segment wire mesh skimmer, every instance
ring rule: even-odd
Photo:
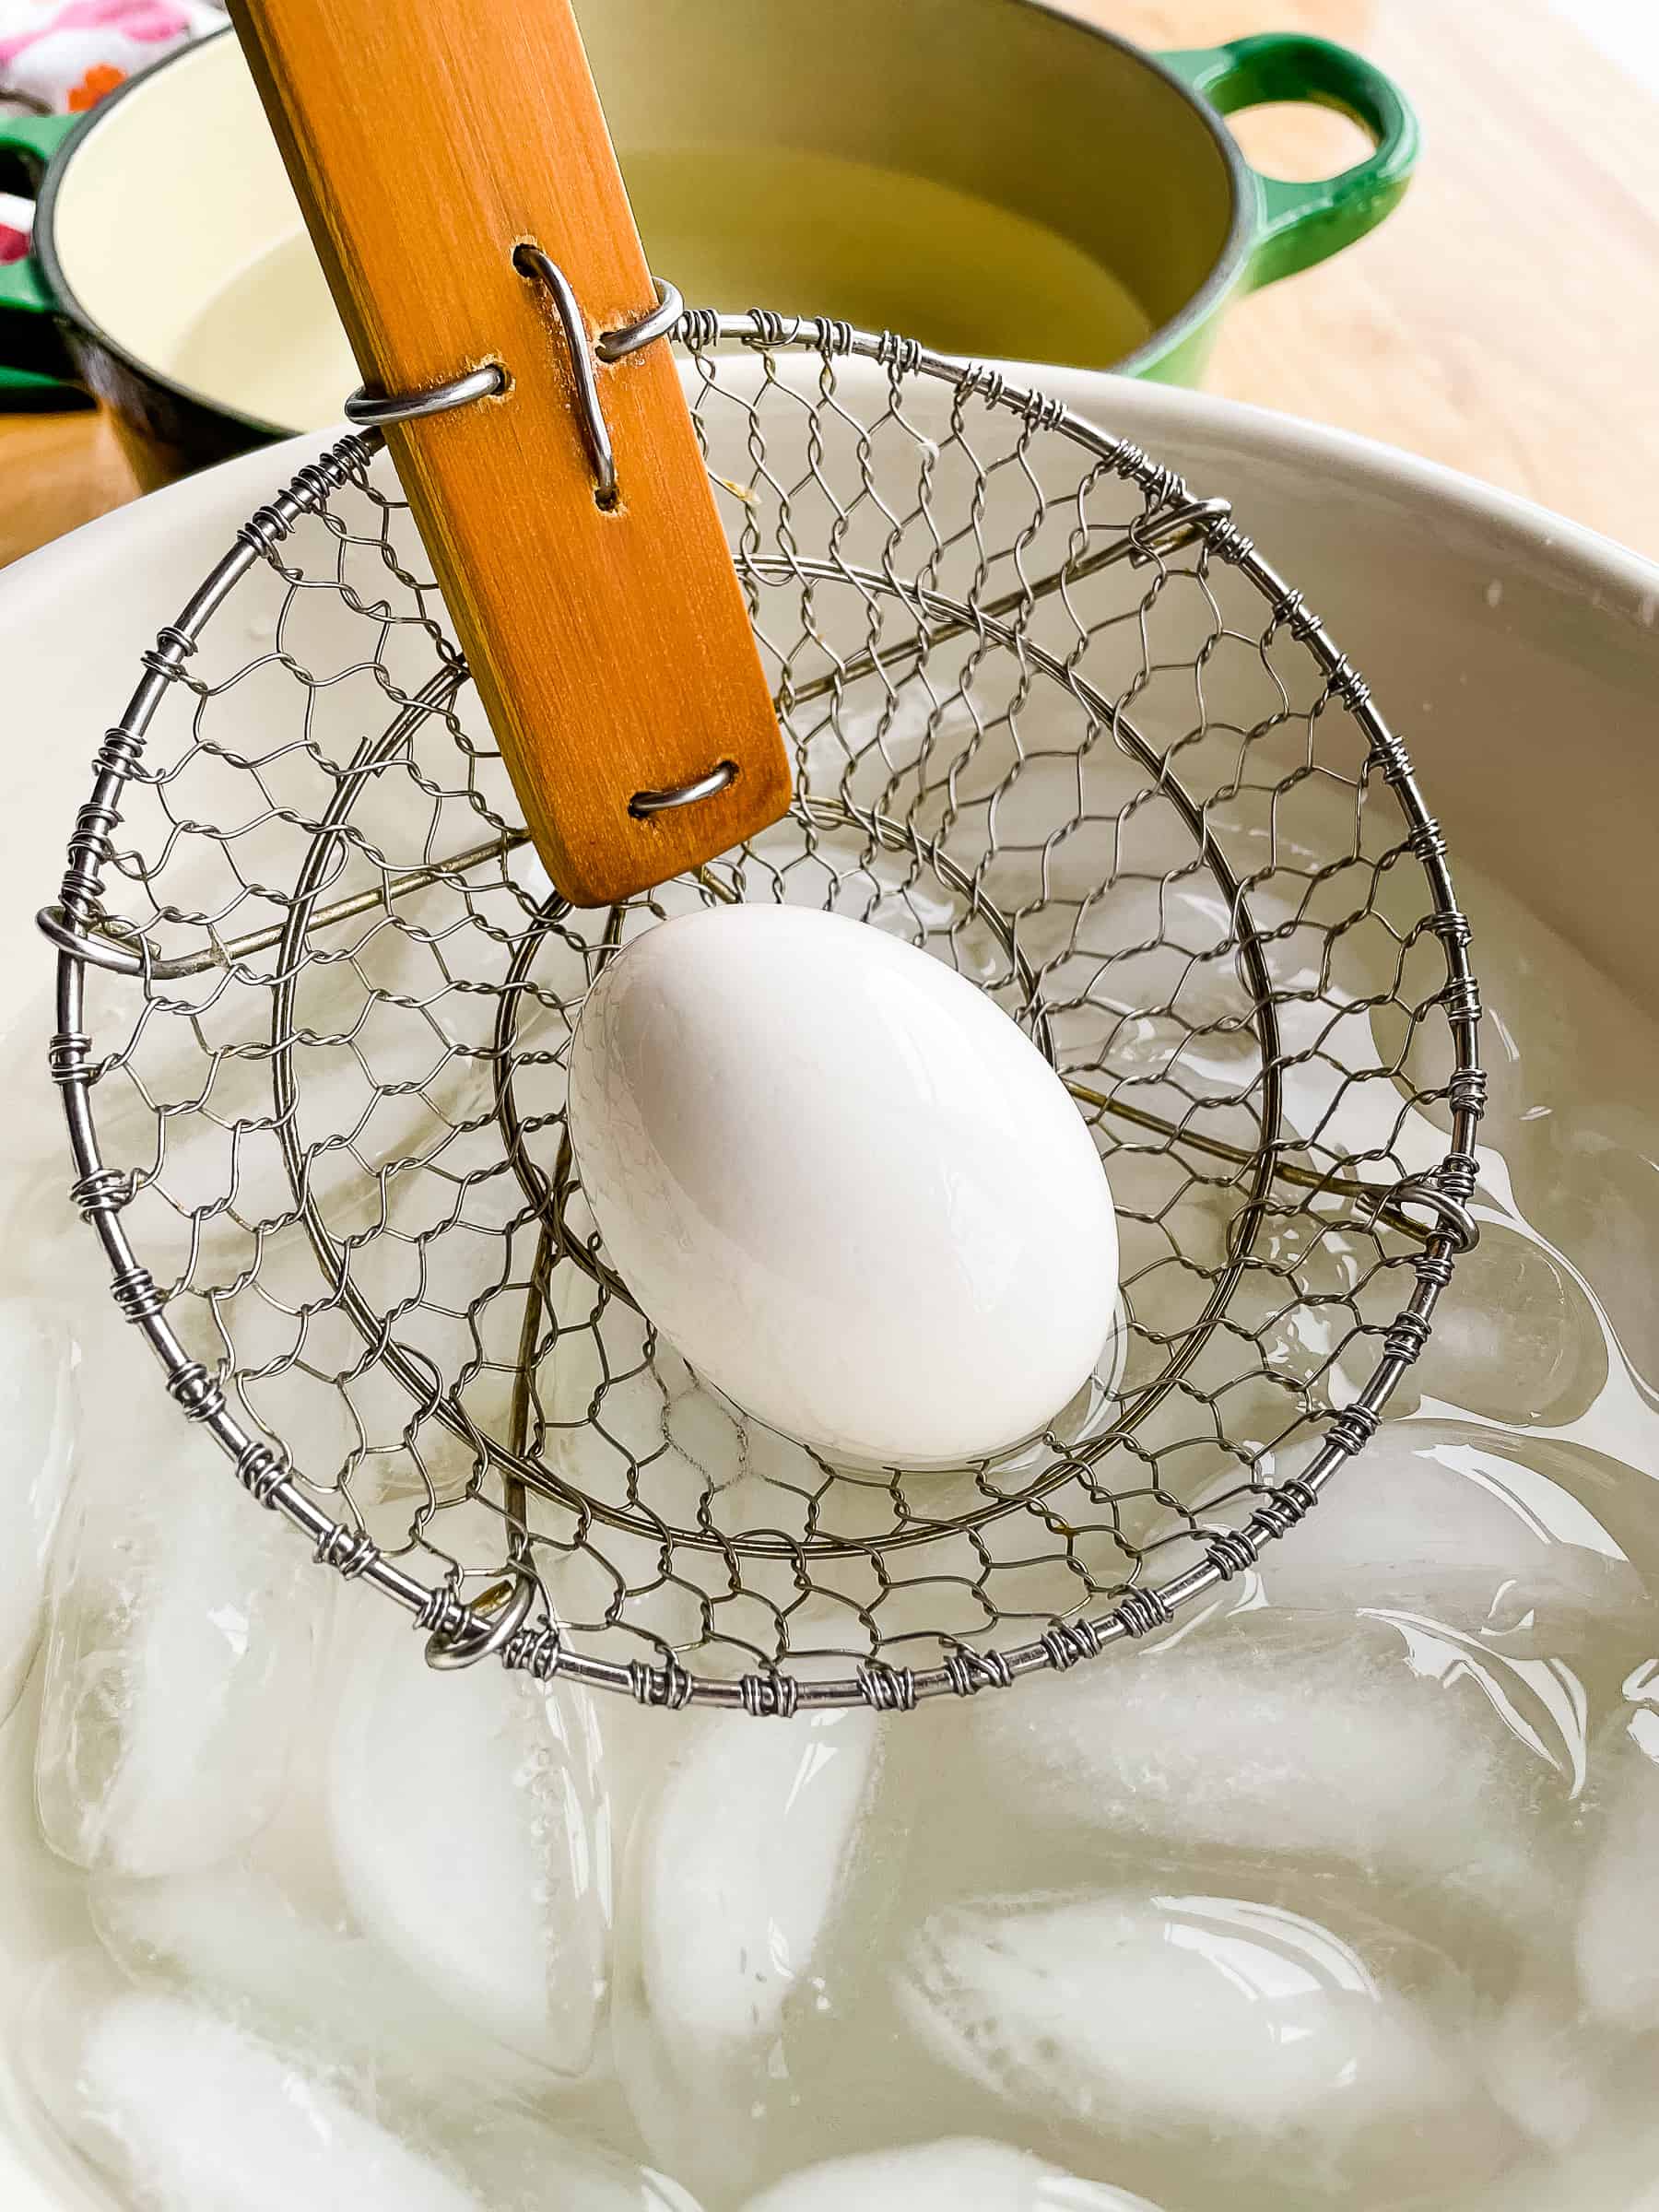
[[[439,1665],[499,1657],[670,1705],[899,1707],[1070,1664],[1157,1628],[1293,1527],[1373,1431],[1473,1228],[1478,1000],[1440,831],[1362,679],[1230,517],[1139,451],[998,375],[838,325],[689,313],[677,331],[696,418],[794,760],[794,809],[753,844],[624,907],[571,911],[540,872],[375,431],[342,438],[258,512],[152,651],[75,827],[62,900],[41,921],[61,949],[54,1072],[67,1110],[79,1202],[183,1414],[210,1430],[253,1498],[300,1525],[324,1562],[409,1609]],[[587,1218],[561,1115],[564,1058],[584,993],[604,960],[662,916],[728,900],[805,901],[900,933],[992,993],[1060,1071],[1102,1147],[1121,1218],[1122,1321],[1102,1370],[1033,1446],[943,1474],[841,1467],[760,1427],[700,1382],[630,1300]]]

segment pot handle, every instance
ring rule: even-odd
[[[1184,85],[1224,114],[1262,104],[1307,101],[1347,112],[1375,142],[1371,154],[1333,178],[1307,182],[1277,179],[1251,169],[1258,197],[1258,227],[1247,266],[1246,283],[1253,288],[1295,274],[1354,242],[1383,219],[1402,197],[1418,158],[1420,137],[1416,115],[1398,87],[1363,56],[1335,42],[1298,33],[1263,33],[1216,47],[1160,53],[1155,58]]]
[[[79,387],[52,295],[35,255],[0,264],[0,408],[36,410],[87,404],[88,396]],[[79,115],[0,115],[0,168],[23,171],[21,178],[10,178],[33,192],[52,155],[80,120]]]

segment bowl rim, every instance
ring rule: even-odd
[[[1141,443],[1209,436],[1322,477],[1333,498],[1347,488],[1370,487],[1392,496],[1418,495],[1488,532],[1496,529],[1536,557],[1547,556],[1561,584],[1651,633],[1659,654],[1659,560],[1525,496],[1369,435],[1232,397],[1096,371],[1048,364],[991,363],[1058,395],[1104,428],[1121,428]],[[260,501],[260,485],[274,486],[350,429],[343,420],[313,430],[280,433],[280,442],[239,453],[83,524],[10,564],[0,576],[0,630],[12,619],[20,594],[64,589],[78,559],[152,528],[163,535],[194,509],[219,502],[240,517]]]

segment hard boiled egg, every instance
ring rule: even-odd
[[[1112,1332],[1117,1281],[1116,1220],[1104,1171],[1078,1109],[1041,1053],[992,999],[945,964],[871,925],[818,912],[744,903],[653,926],[605,969],[586,1000],[571,1052],[568,1123],[580,1174],[610,1260],[649,1317],[698,1372],[754,1417],[834,1458],[914,1467],[986,1456],[1036,1434],[1094,1371]]]

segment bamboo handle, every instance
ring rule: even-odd
[[[636,323],[653,304],[653,288],[568,0],[232,0],[231,12],[366,384],[390,395],[422,393],[493,362],[507,388],[444,413],[388,427],[391,452],[537,848],[558,888],[576,905],[606,904],[700,864],[776,820],[789,804],[789,769],[744,605],[669,347],[658,340],[593,373],[615,456],[618,496],[604,507],[570,344],[535,253],[567,276],[588,335]],[[688,804],[651,811],[640,799],[702,783],[724,786]]]

